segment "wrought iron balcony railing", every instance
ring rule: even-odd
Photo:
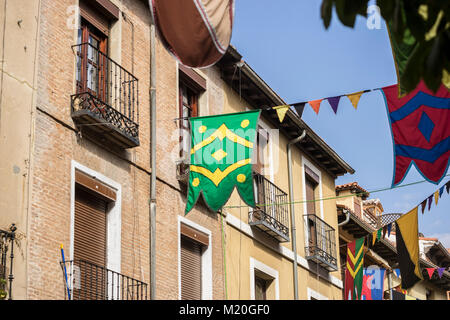
[[[337,261],[335,237],[335,230],[317,216],[312,214],[309,214],[304,216],[306,220],[308,235],[307,243],[305,250],[306,259],[314,261],[329,271],[335,271],[338,269],[337,265]]]
[[[77,126],[82,128],[82,133],[87,132],[91,135],[99,136],[124,148],[131,148],[139,145],[139,91],[137,78],[95,47],[88,43],[73,46],[76,57],[76,94],[71,96],[71,107],[72,117]]]
[[[249,224],[257,227],[281,242],[289,241],[289,219],[288,198],[287,194],[263,176],[257,173],[254,173],[254,189],[255,193],[256,209],[250,209],[249,214]]]
[[[8,230],[0,230],[0,300],[9,299],[7,300],[12,300],[12,283],[14,278],[13,273],[14,246],[16,238],[16,233],[17,227],[13,223]]]
[[[143,282],[118,273],[101,266],[82,260],[75,260],[71,261],[61,262],[62,271],[67,273],[67,281],[64,273],[63,275],[66,285],[66,299],[71,300],[147,300],[147,284]]]

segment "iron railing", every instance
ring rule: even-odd
[[[76,94],[71,96],[71,102],[72,112],[83,110],[87,110],[91,112],[101,120],[111,124],[123,133],[133,139],[137,140],[139,133],[139,94],[138,79],[133,75],[121,66],[95,47],[88,43],[84,43],[72,46],[76,54]]]
[[[307,260],[311,260],[317,263],[329,271],[337,271],[337,261],[335,237],[335,229],[313,214],[308,214],[304,215],[308,232],[307,231],[308,239],[306,240],[305,255]]]
[[[14,247],[14,243],[16,240],[16,233],[17,227],[13,223],[8,230],[0,230],[0,300],[7,298],[12,301],[12,283],[14,278],[13,273]],[[9,256],[9,273],[7,276],[8,270],[8,263],[7,259]]]
[[[64,281],[66,285],[66,299],[75,300],[147,300],[147,284],[143,282],[121,274],[98,265],[82,260],[75,260],[71,261],[61,262],[63,273],[67,271],[67,282],[64,274]]]
[[[281,242],[289,241],[289,219],[288,198],[287,194],[262,175],[257,173],[253,173],[256,208],[249,211],[249,224],[256,226],[265,232],[279,240]]]

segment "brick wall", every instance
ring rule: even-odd
[[[74,93],[75,65],[75,57],[71,47],[76,41],[76,31],[67,27],[67,8],[77,3],[72,0],[60,0],[56,1],[44,0],[41,4],[41,17],[38,58],[38,84],[34,134],[32,193],[31,199],[32,205],[29,219],[28,250],[28,288],[27,299],[63,299],[65,294],[63,273],[59,264],[60,258],[59,244],[64,244],[66,259],[70,256],[70,209],[72,200],[70,195],[71,181],[71,161],[73,160],[121,184],[122,189],[121,232],[121,273],[139,280],[149,283],[149,190],[150,172],[149,99],[150,44],[148,7],[141,1],[134,0],[124,1],[118,4],[126,15],[128,21],[120,20],[121,40],[120,64],[135,75],[139,79],[140,123],[140,147],[128,150],[112,150],[77,135],[74,124],[70,116],[70,95]]]

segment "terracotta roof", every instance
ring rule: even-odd
[[[354,190],[361,193],[367,193],[368,195],[368,191],[363,188],[356,182],[346,183],[348,184],[337,185],[335,188],[336,192],[347,190]]]
[[[436,238],[423,237],[419,237],[419,240],[425,240],[438,241],[438,239]]]

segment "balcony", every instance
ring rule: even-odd
[[[72,46],[76,55],[77,70],[76,75],[76,94],[71,96],[71,116],[75,124],[80,130],[82,135],[88,135],[103,143],[108,142],[123,148],[131,148],[139,146],[139,98],[138,79],[95,47],[88,43]]]
[[[147,284],[140,281],[86,261],[80,260],[67,261],[61,264],[64,280],[66,284],[66,290],[65,292],[67,300],[147,300]],[[67,282],[66,280],[65,271],[67,274]]]
[[[288,222],[289,218],[288,199],[287,194],[263,176],[254,172],[254,182],[255,200],[257,205],[255,209],[250,208],[249,217],[249,225],[254,226],[281,242],[285,242],[289,241],[289,231]]]
[[[322,220],[315,215],[310,214],[308,215],[304,215],[307,225],[308,234],[307,245],[305,248],[305,258],[318,264],[330,272],[338,270],[337,263],[335,236],[335,230]]]

